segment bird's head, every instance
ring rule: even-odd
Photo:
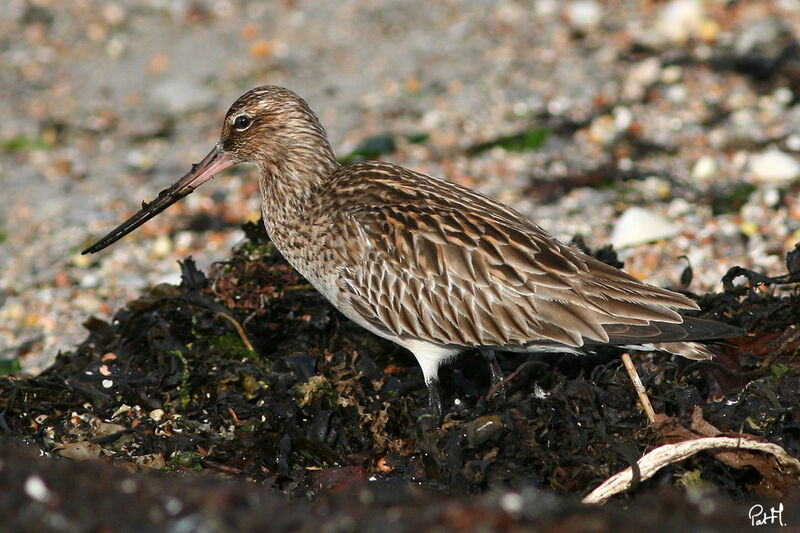
[[[184,176],[162,192],[151,203],[143,203],[142,209],[82,253],[94,253],[112,244],[187,195],[225,169],[240,163],[252,163],[259,167],[263,188],[280,179],[298,191],[308,190],[313,180],[330,173],[338,165],[319,120],[303,99],[290,90],[275,86],[262,86],[249,91],[237,99],[226,114],[219,141],[209,153]]]

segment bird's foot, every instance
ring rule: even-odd
[[[484,357],[488,361],[491,377],[490,393],[486,398],[491,400],[495,406],[504,403],[507,399],[507,393],[505,384],[503,384],[504,376],[499,364],[494,350],[480,350]]]
[[[426,383],[428,391],[428,414],[435,428],[439,428],[441,426],[442,418],[442,404],[439,386],[439,381],[433,380]]]

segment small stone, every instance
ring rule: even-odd
[[[721,29],[719,24],[714,19],[705,19],[700,22],[697,34],[702,41],[710,44],[715,42],[719,36]]]
[[[743,221],[738,229],[742,232],[741,233],[748,237],[752,237],[759,233],[759,227],[755,222],[749,221]]]
[[[670,84],[677,83],[681,78],[683,73],[683,69],[677,65],[671,65],[664,68],[661,75],[661,81],[666,84]]]
[[[704,9],[702,0],[672,0],[662,9],[655,28],[656,33],[664,39],[674,43],[684,43],[690,38],[699,34],[703,24]]]
[[[130,412],[132,408],[128,405],[126,404],[122,404],[112,415],[111,417],[112,419],[117,417],[122,414],[126,414]]]
[[[138,490],[138,483],[133,479],[128,478],[121,481],[119,486],[121,491],[125,494],[132,494]]]
[[[792,90],[787,87],[777,87],[773,93],[773,97],[774,97],[776,101],[785,106],[791,103],[794,94]]]
[[[703,183],[708,183],[713,178],[717,171],[718,167],[715,159],[710,156],[704,156],[697,160],[691,171],[692,178]]]
[[[786,146],[789,150],[794,151],[800,151],[800,135],[796,134],[790,134],[786,139]]]
[[[28,477],[25,481],[24,486],[24,490],[27,496],[34,500],[42,503],[46,503],[52,499],[52,494],[46,485],[43,479],[35,474]]]
[[[748,161],[748,152],[742,150],[738,150],[733,156],[731,160],[732,167],[737,171],[743,171]]]
[[[257,40],[251,44],[249,48],[249,52],[252,57],[261,58],[269,55],[273,52],[274,48],[274,42],[267,40]]]
[[[0,319],[12,322],[16,322],[22,320],[25,314],[25,310],[23,306],[17,302],[5,304],[5,307],[0,307]]]
[[[80,278],[79,286],[83,289],[95,288],[99,285],[100,281],[97,275],[92,273],[88,273]]]
[[[623,85],[623,95],[626,99],[633,100],[638,100],[643,97],[647,88],[658,80],[662,67],[660,59],[656,57],[651,57],[638,63],[632,67]]]
[[[668,198],[671,193],[671,187],[669,182],[657,176],[648,176],[642,183],[642,188],[648,195],[663,198]]]
[[[613,109],[614,128],[615,126],[616,131],[621,133],[627,131],[633,121],[633,113],[629,107],[623,106],[618,106]]]
[[[589,127],[588,132],[589,138],[594,142],[603,146],[608,146],[615,140],[617,133],[613,117],[607,114],[605,115],[601,115],[593,119]]]
[[[504,429],[504,425],[501,418],[494,413],[493,415],[485,415],[467,424],[464,430],[469,446],[475,448],[490,440],[497,438]]]
[[[523,510],[524,501],[521,495],[516,492],[507,492],[501,496],[499,503],[501,508],[507,513],[514,515],[519,513]]]
[[[163,409],[153,409],[149,414],[150,418],[155,421],[158,422],[163,418],[165,413]]]
[[[603,13],[602,7],[595,2],[590,0],[580,0],[570,3],[567,7],[565,12],[567,20],[572,27],[582,31],[590,30],[595,27],[601,22]]]
[[[95,459],[99,458],[102,452],[101,446],[95,443],[88,441],[78,441],[80,442],[71,443],[60,447],[56,450],[58,454],[69,459],[80,461]]]
[[[172,250],[172,242],[170,238],[166,235],[161,234],[157,237],[154,242],[152,247],[152,251],[155,256],[162,258],[168,255]]]
[[[786,183],[797,179],[800,174],[800,163],[792,156],[783,152],[775,148],[773,148],[759,154],[751,154],[749,158],[749,164],[750,174],[753,180],[757,183]]]
[[[103,17],[106,21],[108,23],[114,26],[117,26],[123,23],[125,19],[126,13],[120,5],[116,4],[109,4],[104,7],[102,11]]]
[[[618,249],[630,246],[641,244],[675,236],[678,232],[677,227],[669,221],[658,215],[639,207],[630,207],[620,216],[615,225],[610,238],[612,246]]]
[[[87,292],[80,293],[71,300],[75,307],[92,313],[97,311],[100,307],[102,303],[95,295]]]
[[[781,199],[781,195],[778,189],[773,187],[766,190],[763,197],[766,204],[771,207],[777,207]]]
[[[748,57],[759,55],[765,60],[776,60],[778,55],[784,52],[781,42],[784,36],[791,35],[792,31],[786,23],[777,18],[762,18],[751,22],[736,34],[736,38],[733,44],[733,52],[740,57]]]
[[[120,57],[124,54],[128,47],[127,43],[122,39],[117,37],[109,39],[107,43],[105,49],[107,54],[111,57],[116,59]]]
[[[685,214],[689,213],[692,209],[692,205],[685,199],[680,197],[676,197],[670,202],[667,213],[670,218],[676,218]]]
[[[160,470],[166,467],[166,462],[162,453],[155,453],[140,456],[135,458],[134,462],[142,466],[157,470]]]
[[[181,512],[183,508],[183,503],[179,499],[172,496],[168,496],[163,499],[164,510],[165,509],[169,515],[174,516]]]
[[[675,103],[679,103],[684,102],[687,98],[688,92],[686,86],[677,84],[675,85],[671,85],[665,89],[664,94],[665,98],[670,101]],[[673,121],[677,120],[680,121],[677,117],[673,117]]]
[[[91,263],[91,259],[86,255],[77,254],[73,256],[72,261],[74,265],[79,268],[84,268],[88,267]]]
[[[127,165],[133,169],[145,171],[151,169],[155,164],[155,159],[149,155],[139,150],[132,150],[126,154],[125,161]]]

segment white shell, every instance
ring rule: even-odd
[[[610,238],[612,246],[617,249],[655,241],[675,236],[678,232],[677,227],[665,218],[639,207],[629,207],[620,217],[615,225]]]

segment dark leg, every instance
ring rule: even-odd
[[[438,380],[432,380],[426,383],[428,390],[428,410],[435,422],[437,427],[441,425],[442,415],[442,403],[440,395]]]
[[[493,389],[504,380],[504,376],[493,350],[481,350],[481,352],[488,363],[491,375],[491,389]],[[507,399],[505,385],[498,386],[494,396],[500,401],[503,402]]]

